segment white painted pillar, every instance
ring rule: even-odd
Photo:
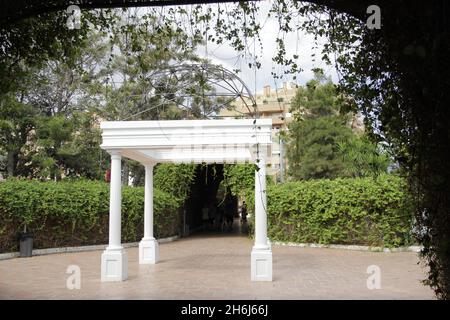
[[[141,241],[139,245],[139,264],[154,264],[158,262],[159,258],[159,249],[157,240],[154,238],[153,231],[154,224],[153,221],[153,172],[154,164],[153,163],[149,164],[145,164],[145,192],[144,215],[144,236]]]
[[[259,170],[255,172],[255,247],[261,249],[268,249],[267,238],[267,214],[266,210],[267,206],[266,189],[266,167],[264,159],[260,159],[259,165],[258,166]]]
[[[271,247],[268,242],[267,235],[267,207],[266,184],[266,163],[264,157],[261,157],[257,163],[259,170],[255,172],[255,243],[251,255],[251,281],[272,281],[272,254]]]
[[[110,204],[109,227],[109,249],[121,249],[121,197],[122,199],[121,190],[121,157],[120,153],[111,153],[111,168],[110,191]]]
[[[148,164],[150,165],[145,165],[145,194],[144,217],[144,239],[154,239],[153,234],[153,176],[153,168],[154,168],[153,164]]]
[[[127,279],[128,271],[128,264],[127,255],[121,244],[121,155],[119,151],[110,151],[111,159],[110,199],[109,226],[109,244],[105,251],[102,253],[101,262],[101,281],[122,281]]]

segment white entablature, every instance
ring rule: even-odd
[[[103,142],[101,148],[108,150],[122,150],[122,155],[142,163],[151,162],[173,162],[177,163],[188,162],[223,163],[221,162],[235,163],[252,162],[255,158],[257,143],[260,151],[260,157],[266,157],[270,152],[272,119],[242,119],[234,120],[179,120],[157,121],[123,121],[101,122]]]

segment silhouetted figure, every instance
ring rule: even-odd
[[[228,231],[232,231],[233,227],[234,215],[233,208],[234,210],[233,201],[230,197],[227,197],[225,205],[225,213],[226,229],[227,227]]]
[[[209,225],[209,229],[212,230],[214,229],[214,222],[217,209],[215,203],[216,202],[212,202],[209,207],[208,211]]]
[[[218,231],[224,230],[223,229],[224,218],[223,220],[224,213],[223,206],[221,205],[217,206],[216,205],[215,222],[215,226]]]
[[[247,221],[247,206],[245,201],[243,201],[241,209],[241,221],[242,223],[246,223]]]
[[[203,230],[206,230],[208,228],[209,220],[209,210],[208,206],[205,205],[202,209],[202,220]]]

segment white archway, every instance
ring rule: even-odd
[[[255,241],[251,254],[251,281],[272,281],[272,252],[267,237],[266,163],[267,156],[270,152],[272,119],[246,119],[244,120],[178,120],[156,121],[107,121],[101,123],[103,141],[101,147],[111,154],[110,210],[109,223],[109,244],[101,257],[101,281],[122,281],[128,278],[128,261],[126,253],[121,244],[121,158],[125,157],[136,160],[145,166],[145,189],[144,236],[139,245],[139,264],[156,264],[159,259],[159,250],[158,243],[153,234],[153,168],[156,163],[166,162],[181,163],[236,163],[255,162],[259,168],[255,172]]]

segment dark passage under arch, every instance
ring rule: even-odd
[[[232,195],[230,191],[225,189],[221,184],[224,178],[223,169],[223,164],[209,164],[207,165],[198,165],[196,169],[196,177],[192,185],[189,197],[186,201],[183,217],[183,234],[186,236],[193,233],[207,232],[210,233],[220,233],[234,231],[230,228],[223,227],[223,220],[230,219],[235,219],[239,217],[238,208],[238,198]]]

